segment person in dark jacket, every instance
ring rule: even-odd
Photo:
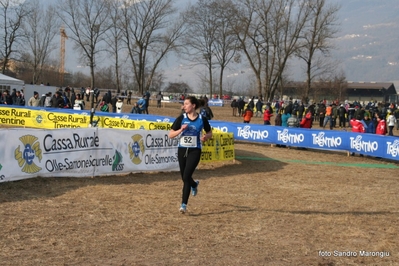
[[[116,113],[116,103],[118,99],[117,100],[116,94],[113,98],[112,96],[111,103],[110,101],[112,108],[112,113]]]
[[[64,108],[64,98],[63,100],[62,95],[60,91],[57,91],[54,95],[52,99],[52,107],[55,108]]]
[[[255,97],[253,96],[252,98],[248,103],[249,108],[252,110],[254,110],[255,106],[254,99],[255,101]]]
[[[233,99],[231,103],[231,105],[233,112],[233,116],[237,116],[238,103],[236,99]]]
[[[257,103],[256,104],[256,117],[258,117],[258,113],[262,118],[263,101],[262,103],[261,99],[258,99]]]
[[[362,121],[365,126],[365,133],[368,133],[375,134],[375,128],[374,121],[371,119],[370,118],[369,114],[366,112],[364,115],[364,117]]]
[[[318,110],[319,118],[319,126],[322,127],[324,126],[324,120],[326,112],[326,105],[325,107],[324,103],[320,103],[319,106]]]
[[[238,102],[238,115],[241,116],[242,116],[244,109],[245,105],[245,102],[241,97],[239,98],[237,104]]]
[[[305,107],[303,103],[304,102],[301,102],[298,107],[298,117],[299,121],[301,121],[303,116],[306,114],[304,114],[305,110]]]
[[[346,127],[346,113],[347,113],[345,108],[343,104],[341,104],[338,110],[339,123],[339,127],[344,128]]]

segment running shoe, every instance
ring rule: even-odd
[[[198,184],[197,185],[194,189],[194,187],[191,187],[192,195],[195,196],[197,195],[198,191],[199,180],[194,181]]]
[[[179,213],[185,214],[186,212],[187,205],[183,203],[182,203],[179,211],[181,212]]]

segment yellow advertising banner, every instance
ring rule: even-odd
[[[89,128],[90,120],[90,113],[77,114],[48,111],[44,109],[40,110],[35,110],[27,108],[13,108],[10,106],[0,106],[0,123],[14,127],[24,127],[44,129],[82,128]],[[223,161],[234,160],[235,155],[234,148],[234,138],[233,133],[225,133],[213,128],[213,138],[204,143],[201,158],[201,162]],[[169,131],[173,123],[167,122],[160,122],[140,120],[133,120],[126,117],[117,118],[119,117],[96,116],[92,119],[98,122],[98,127],[103,128],[109,128],[129,130],[165,130]]]

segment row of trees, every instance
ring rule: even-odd
[[[223,81],[224,71],[232,64],[245,64],[251,68],[256,81],[257,94],[270,101],[287,80],[291,60],[300,58],[304,63],[308,89],[303,92],[303,100],[307,101],[313,80],[335,72],[330,69],[333,64],[328,59],[332,40],[337,32],[337,14],[339,7],[335,5],[328,5],[326,0],[199,0],[181,12],[174,6],[175,0],[59,0],[56,4],[43,7],[38,0],[27,1],[15,0],[0,0],[0,18],[4,23],[0,25],[0,57],[3,74],[7,69],[10,61],[22,61],[33,69],[32,83],[36,83],[40,80],[44,67],[49,65],[51,52],[58,47],[56,37],[61,26],[65,27],[68,37],[74,42],[76,51],[80,54],[83,62],[90,68],[90,78],[91,88],[96,86],[96,73],[102,60],[107,59],[108,67],[112,67],[117,91],[121,89],[123,70],[130,72],[139,92],[143,92],[162,83],[161,64],[170,54],[174,53],[187,60],[191,66],[202,65],[206,67],[210,95],[217,93],[221,96],[223,92]],[[219,71],[218,79],[219,84],[214,86],[214,74]],[[218,88],[218,92],[214,92],[214,87]]]

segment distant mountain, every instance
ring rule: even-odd
[[[348,80],[357,81],[391,81],[399,80],[399,0],[335,0],[331,3],[339,3],[341,7],[339,14],[341,25],[341,30],[339,35],[335,42],[338,49],[333,53],[334,57],[340,60]]]

